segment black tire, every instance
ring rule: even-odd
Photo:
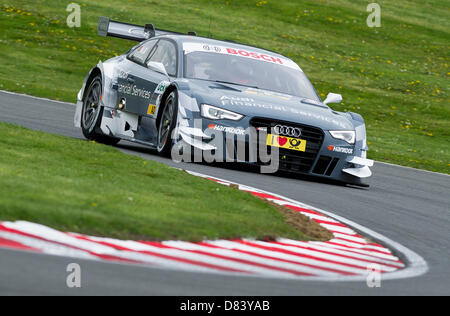
[[[174,90],[165,98],[164,102],[164,106],[161,111],[162,111],[161,117],[159,121],[158,129],[157,146],[157,150],[160,155],[168,157],[171,153],[171,150],[174,144],[172,137],[172,133],[175,127],[177,121],[178,107],[178,96],[176,91]]]
[[[103,115],[103,107],[100,106],[100,98],[102,91],[102,80],[100,76],[96,76],[91,82],[85,94],[83,101],[82,113],[81,118],[81,127],[83,135],[88,139],[101,143],[109,145],[114,145],[118,143],[120,139],[108,136],[98,132],[100,129],[101,118]]]

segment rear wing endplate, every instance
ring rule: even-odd
[[[140,42],[159,35],[176,34],[180,35],[185,34],[160,29],[156,29],[153,24],[147,24],[143,26],[113,21],[106,17],[100,17],[98,24],[98,33],[100,36],[107,37],[107,36],[120,38],[130,40],[136,41]],[[196,36],[196,32],[189,32],[188,35]]]

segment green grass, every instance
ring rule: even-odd
[[[102,15],[128,22],[142,24],[152,21],[157,27],[179,31],[196,30],[200,35],[208,36],[210,28],[215,38],[230,39],[278,51],[296,61],[311,79],[322,97],[331,91],[344,95],[344,103],[334,106],[335,110],[359,112],[365,117],[368,130],[369,158],[450,174],[450,130],[449,86],[450,1],[418,0],[377,1],[382,7],[381,28],[368,28],[365,22],[367,17],[366,7],[371,1],[342,0],[268,1],[249,0],[243,1],[204,0],[198,1],[174,0],[139,0],[82,1],[82,28],[70,30],[65,23],[67,2],[55,0],[0,0],[0,88],[73,102],[87,71],[99,61],[124,52],[134,44],[123,40],[99,38],[96,34],[97,19]]]
[[[282,236],[302,240],[312,239],[286,223],[284,215],[271,205],[245,192],[230,188],[167,166],[163,164],[124,154],[114,148],[91,142],[79,140],[34,131],[0,122],[0,221],[25,220],[42,224],[61,230],[126,239],[157,240],[178,239],[196,241],[206,239],[250,237],[258,238]]]

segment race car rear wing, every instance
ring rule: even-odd
[[[113,21],[106,17],[100,17],[98,24],[98,33],[100,36],[107,37],[107,36],[120,38],[124,39],[137,41],[140,42],[156,36],[170,34],[185,35],[185,34],[176,32],[159,29],[156,29],[153,24],[147,24],[143,26]],[[190,32],[186,34],[188,35],[196,36],[196,32]]]

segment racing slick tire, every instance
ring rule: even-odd
[[[120,139],[108,136],[98,132],[100,128],[101,119],[103,115],[103,108],[100,104],[102,89],[102,80],[100,76],[96,76],[91,82],[87,91],[84,96],[83,101],[81,123],[81,127],[83,135],[88,139],[91,140],[108,145],[114,145],[118,143]]]
[[[160,155],[167,157],[169,157],[171,153],[171,150],[174,144],[172,137],[172,132],[176,126],[178,110],[178,96],[176,90],[172,90],[164,100],[161,117],[159,121],[158,127],[157,144],[157,150]]]

